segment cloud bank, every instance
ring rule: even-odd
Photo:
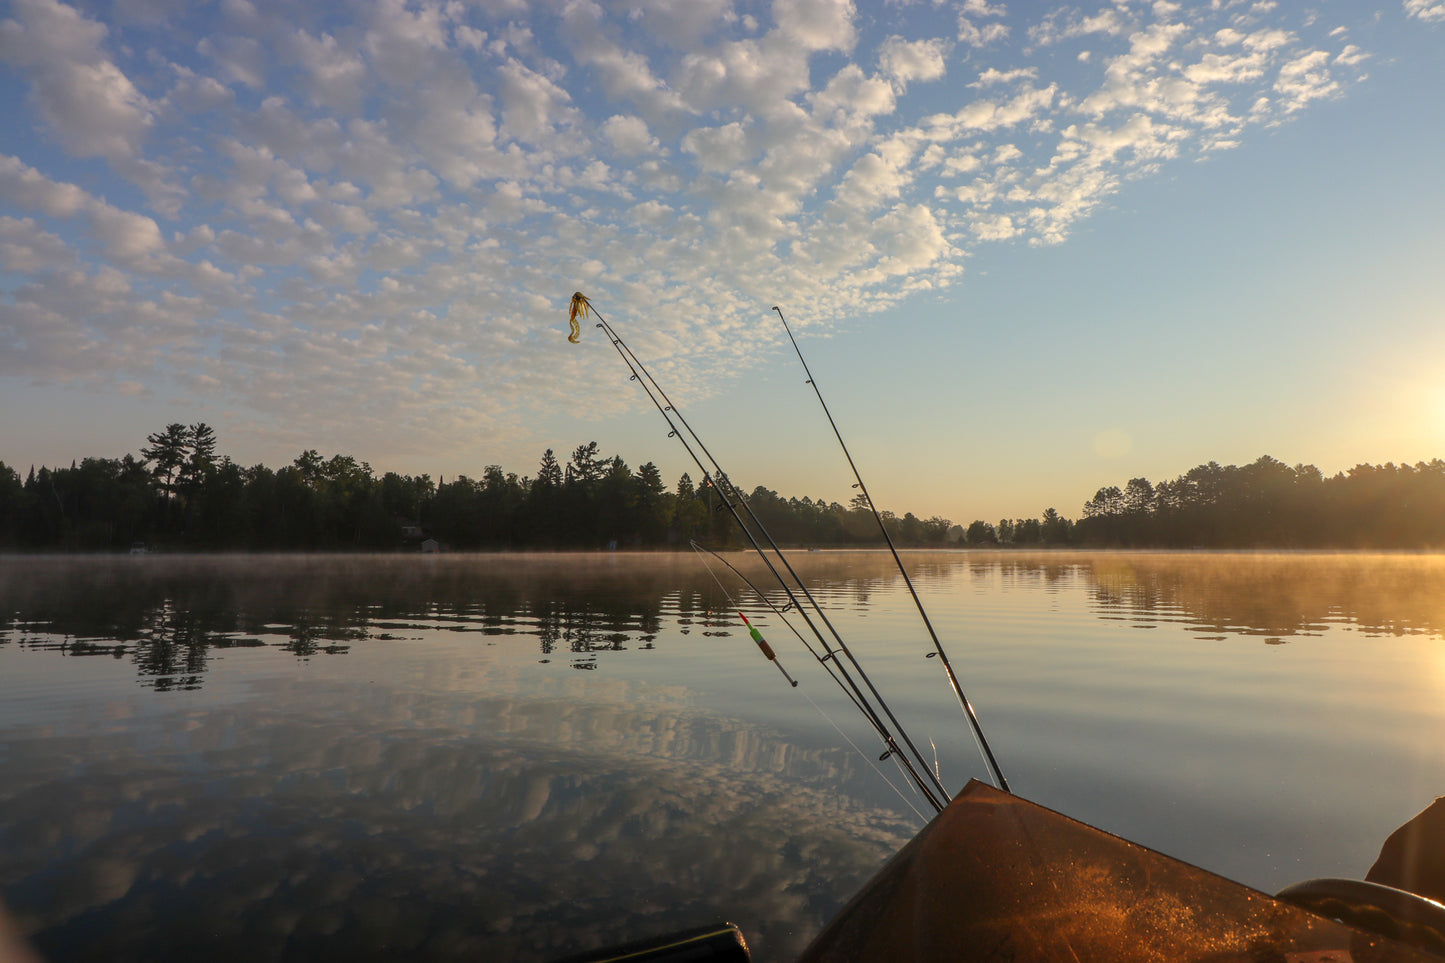
[[[429,452],[460,437],[515,437],[540,415],[573,408],[601,414],[641,402],[593,352],[566,345],[564,311],[572,290],[584,289],[661,373],[707,390],[775,336],[765,312],[781,302],[802,325],[877,311],[960,282],[969,253],[994,243],[1058,244],[1129,181],[1226,148],[1358,83],[1370,59],[1342,26],[1271,3],[1114,3],[1048,11],[970,0],[953,8],[915,3],[865,11],[845,0],[779,0],[757,10],[723,0],[449,4],[375,0],[298,8],[269,0],[231,0],[207,9],[139,2],[116,4],[108,18],[53,0],[14,0],[0,26],[0,63],[23,111],[0,151],[0,377],[210,399],[273,440],[403,454]],[[1439,3],[1405,0],[1404,16],[1440,20]]]

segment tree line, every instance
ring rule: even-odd
[[[488,464],[479,476],[434,481],[427,475],[376,474],[367,463],[341,453],[325,458],[311,448],[283,468],[245,467],[218,453],[212,427],[174,423],[148,438],[138,457],[88,458],[67,468],[31,468],[26,478],[0,461],[0,549],[111,552],[139,545],[180,550],[413,550],[427,537],[453,549],[569,549],[686,547],[692,538],[715,548],[740,544],[741,536],[715,487],[684,474],[669,488],[651,461],[633,470],[620,455],[603,456],[594,441],[576,447],[564,463],[550,449],[542,454],[535,476],[522,476]],[[969,547],[1445,548],[1445,461],[1358,466],[1328,477],[1313,465],[1288,465],[1264,455],[1246,466],[1222,466],[1212,461],[1157,485],[1142,477],[1097,490],[1075,521],[1048,507],[1039,517],[955,525],[947,518],[881,513],[895,543],[906,547]],[[769,534],[783,545],[860,546],[882,544],[875,522],[861,494],[847,504],[783,496],[759,485],[746,497]]]
[[[138,546],[176,550],[414,550],[428,537],[451,549],[566,549],[686,547],[692,538],[714,547],[736,544],[741,537],[719,494],[706,479],[699,485],[686,473],[670,488],[651,461],[633,470],[620,455],[604,456],[594,441],[577,447],[564,463],[549,449],[542,454],[535,476],[521,476],[489,464],[477,478],[461,475],[449,480],[387,472],[378,476],[367,463],[341,453],[327,458],[311,448],[283,468],[245,467],[218,453],[212,427],[174,423],[148,437],[139,457],[87,458],[66,468],[32,467],[25,477],[0,461],[0,548],[41,551],[116,551]],[[759,485],[748,497],[756,513],[779,543],[838,546],[880,543],[877,525],[859,498],[847,505],[784,497]],[[948,519],[882,514],[896,543],[913,546],[940,546],[959,531]]]
[[[1144,478],[1131,478],[1125,485],[1102,488],[1083,505],[1083,516],[1074,527],[1074,538],[1083,545],[1246,548],[1253,547],[1403,549],[1445,548],[1445,462],[1439,459],[1413,464],[1359,465],[1328,477],[1312,464],[1290,466],[1266,455],[1246,466],[1222,466],[1212,461],[1156,486]]]
[[[1251,464],[1222,466],[1213,460],[1157,485],[1140,476],[1123,484],[1101,488],[1083,504],[1079,520],[1069,520],[1050,507],[1037,519],[1002,519],[997,526],[977,520],[967,528],[966,542],[971,545],[1111,547],[1124,548],[1190,548],[1445,549],[1445,462],[1439,459],[1413,464],[1360,465],[1327,477],[1313,464],[1290,465],[1263,455]]]

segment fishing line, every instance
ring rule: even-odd
[[[842,690],[859,710],[867,713],[854,694],[838,675],[830,664],[832,660],[826,655],[820,656],[813,646],[786,617],[786,609],[792,606],[792,602],[780,608],[747,577],[722,555],[690,538],[690,545],[700,556],[703,551],[712,556],[732,571],[779,619],[795,636]],[[703,559],[705,567],[708,563]]]
[[[925,824],[929,819],[920,811],[908,797],[878,765],[871,755],[859,747],[851,738],[804,689],[801,693],[813,707],[835,730],[849,745],[899,797],[902,802]],[[898,767],[900,775],[904,776],[905,784],[913,786],[916,795],[919,787],[908,777],[895,752],[892,757]]]
[[[707,481],[719,492],[723,502],[753,547],[794,603],[798,605],[799,613],[828,653],[828,657],[836,659],[836,654],[757,541],[736,509],[741,506],[810,604],[837,643],[838,649],[851,665],[916,761],[917,768],[911,760],[906,764],[915,779],[921,779],[918,767],[932,779],[933,775],[924,757],[830,620],[740,491],[643,363],[597,310],[593,309],[602,328],[632,373],[632,379],[640,382],[677,437],[681,440],[668,412],[674,415],[715,468],[716,478],[711,474],[684,440],[684,446]],[[901,752],[894,738],[844,665],[838,663],[839,672],[856,691],[865,712],[869,714],[890,752]],[[933,787],[923,787],[932,804],[940,811],[951,793],[935,778]],[[590,306],[580,292],[574,295],[574,308],[579,297]],[[719,478],[727,485],[726,490],[716,483]],[[666,404],[658,403],[653,388]]]
[[[773,310],[777,313],[793,346],[807,377],[807,384],[812,387],[853,473],[858,488],[876,521],[920,616],[933,642],[936,655],[943,666],[950,685],[964,712],[974,737],[999,789],[1009,793],[1009,786],[983,732],[981,724],[957,677],[928,615],[900,557],[881,515],[871,497],[850,452],[811,372],[796,340],[780,308],[774,305]]]
[[[806,690],[802,690],[801,694],[819,714],[875,772],[881,780],[891,788],[920,821],[927,822],[927,818],[923,814],[883,770],[878,765],[871,756],[855,743],[847,733],[811,696]],[[738,601],[721,581],[701,553],[705,551],[716,557],[731,569],[765,602],[807,647],[806,640],[778,611],[776,606],[762,594],[758,590],[745,576],[715,552],[701,545],[694,540],[690,540],[691,545],[729,603],[734,608],[740,607]],[[918,796],[918,788],[908,777],[907,773],[900,764],[896,753],[891,756],[906,785],[913,786],[914,793]],[[800,684],[783,671],[784,675],[795,689]],[[852,694],[844,687],[844,694],[853,699]],[[781,664],[773,660],[781,671]]]
[[[641,361],[599,312],[594,310],[598,323],[631,373],[630,379],[638,382],[670,428],[669,436],[677,438],[709,484],[719,491],[724,504],[757,554],[763,561],[832,660],[837,662],[839,672],[858,697],[858,704],[887,747],[886,755],[902,755],[893,734],[847,669],[836,657],[839,652],[845,656],[918,763],[917,767],[906,755],[902,757],[910,777],[920,788],[936,811],[941,811],[950,794],[934,777],[922,755],[829,620],[769,533],[702,441]],[[819,617],[838,643],[838,651],[834,651],[738,512],[738,505],[742,506]],[[679,431],[677,423],[681,424],[698,448],[703,451],[726,487],[719,486],[716,479]],[[579,292],[573,297],[573,314],[577,311],[579,300],[586,308],[591,306]],[[935,783],[928,785],[925,775]]]
[[[690,544],[699,555],[703,552],[711,555],[728,568],[751,589],[754,594],[762,601],[797,638],[856,708],[867,715],[867,711],[852,690],[839,676],[827,655],[820,656],[817,651],[787,618],[785,614],[786,608],[780,608],[745,575],[718,553],[694,540],[690,540]],[[717,582],[717,577],[703,558],[704,564]],[[726,588],[723,588],[724,594],[728,594]]]
[[[763,637],[758,629],[754,628],[741,611],[741,607],[707,564],[706,560],[702,559],[704,565],[732,606],[747,627],[752,638],[766,658],[776,666],[792,687],[796,688],[799,684],[787,671],[770,646]],[[695,541],[692,542],[695,552],[698,546]]]

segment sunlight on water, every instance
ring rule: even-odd
[[[877,758],[879,742],[785,624],[727,567],[691,555],[0,559],[0,896],[52,959],[332,958],[537,959],[724,917],[743,924],[760,960],[788,959],[919,824],[921,804]],[[1414,555],[1027,553],[906,554],[917,587],[1016,792],[1109,830],[1268,891],[1313,875],[1363,876],[1386,834],[1445,790],[1444,558]],[[792,558],[808,585],[947,786],[985,773],[905,587],[886,554],[818,552]],[[750,642],[739,608],[763,631],[801,686],[793,690]],[[783,607],[760,564],[735,553],[727,558]]]

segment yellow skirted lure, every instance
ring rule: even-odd
[[[569,313],[570,333],[568,337],[569,342],[579,343],[580,331],[578,319],[579,313],[584,320],[590,317],[590,303],[587,297],[580,292],[574,292],[571,300]]]

